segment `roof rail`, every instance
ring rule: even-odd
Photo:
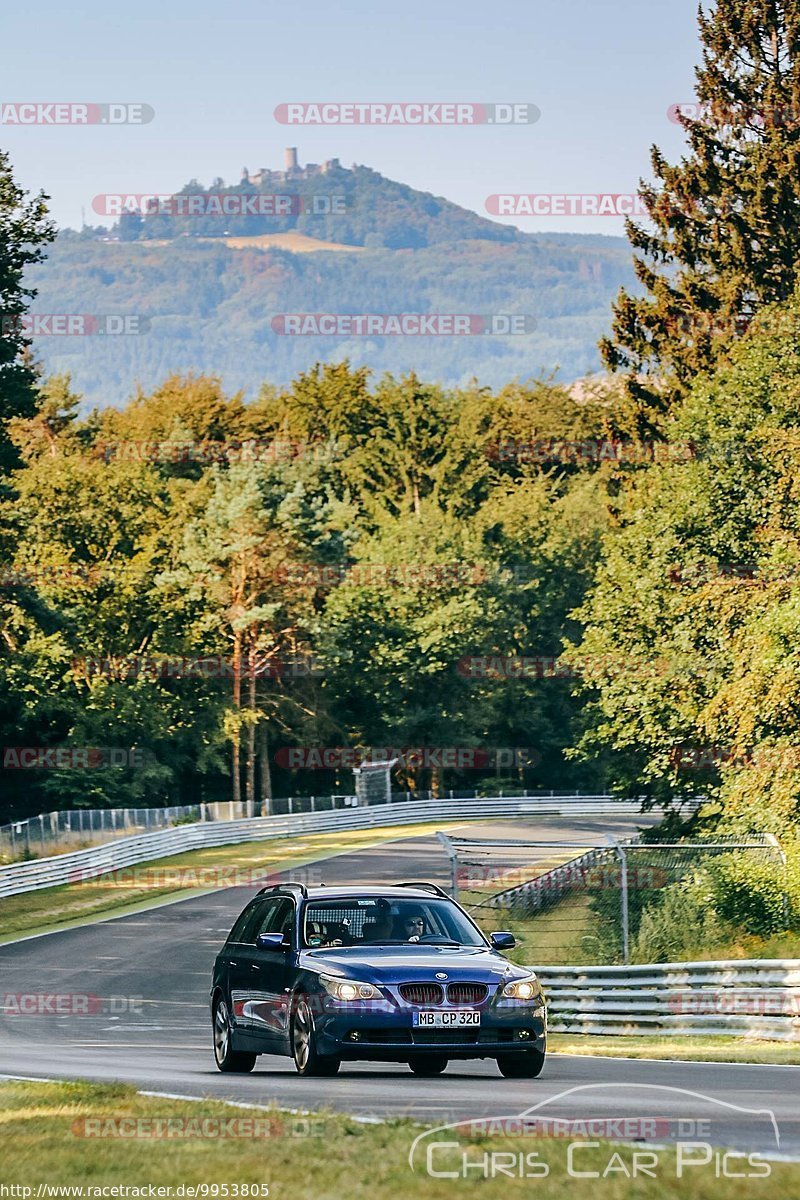
[[[304,884],[296,882],[288,882],[269,885],[264,887],[256,894],[261,895],[266,893],[292,890],[296,890],[303,898],[307,898],[308,894],[307,888]]]
[[[428,881],[405,881],[394,885],[399,887],[418,888],[428,890],[439,896],[446,898],[450,898],[447,892],[442,889],[439,885]]]

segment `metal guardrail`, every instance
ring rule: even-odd
[[[800,1041],[800,960],[744,960],[617,966],[549,967],[535,968],[547,995],[551,1031],[576,1034],[687,1036],[692,1035],[727,1035],[761,1040]]]
[[[82,808],[53,811],[15,820],[0,826],[0,860],[21,861],[101,844],[119,838],[184,824],[206,821],[228,821],[267,815],[290,815],[303,812],[329,811],[359,805],[358,795],[337,793],[328,795],[308,795],[271,798],[267,811],[262,802],[202,801],[187,805],[159,807],[86,809]],[[579,791],[566,791],[511,789],[506,798],[517,796],[528,798],[579,796]],[[390,803],[436,799],[432,792],[423,790],[415,793],[408,791],[391,793]],[[459,788],[444,791],[440,799],[478,799],[483,794],[476,790]],[[370,803],[387,803],[386,796]]]
[[[551,1029],[556,1032],[622,1035],[657,1034],[664,1036],[727,1034],[755,1039],[800,1041],[800,960],[742,960],[629,966],[555,967],[536,968],[547,993]],[[635,801],[615,801],[607,797],[567,797],[548,799],[500,798],[477,800],[436,800],[192,825],[117,840],[108,845],[0,868],[0,897],[89,879],[136,864],[193,850],[253,840],[268,840],[298,833],[404,825],[443,820],[463,820],[534,816],[582,817],[639,815],[640,805]]]
[[[188,824],[157,832],[119,839],[101,846],[7,866],[0,868],[0,898],[89,879],[140,863],[183,853],[192,850],[249,841],[273,839],[295,834],[401,825],[443,820],[490,819],[494,817],[555,816],[637,816],[641,810],[640,802],[614,800],[606,796],[531,798],[508,797],[470,800],[459,799],[402,802],[321,812],[245,819],[226,822]]]

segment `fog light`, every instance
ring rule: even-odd
[[[518,1029],[516,1033],[517,1038],[521,1040],[526,1040],[530,1039],[531,1035],[530,1031],[523,1029]]]
[[[356,1042],[360,1041],[361,1036],[360,1032],[356,1031],[351,1031],[348,1035],[348,1039],[352,1042]]]

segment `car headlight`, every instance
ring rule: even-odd
[[[340,1001],[351,1001],[381,998],[381,993],[372,984],[361,982],[325,976],[321,976],[320,980],[328,994],[333,998]]]
[[[504,997],[533,1002],[539,1007],[543,1007],[545,1003],[540,983],[535,975],[511,981],[504,986],[502,993]]]

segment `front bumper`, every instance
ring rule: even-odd
[[[315,1019],[318,1049],[321,1054],[347,1059],[369,1059],[379,1061],[407,1061],[410,1056],[430,1054],[465,1059],[537,1051],[544,1054],[546,1041],[546,1015],[535,1016],[533,1007],[518,1005],[481,1008],[481,1024],[475,1027],[451,1028],[419,1028],[413,1026],[413,1010],[387,1006],[385,1011],[354,1012],[342,1004],[336,1004],[334,1009],[328,1008]]]

